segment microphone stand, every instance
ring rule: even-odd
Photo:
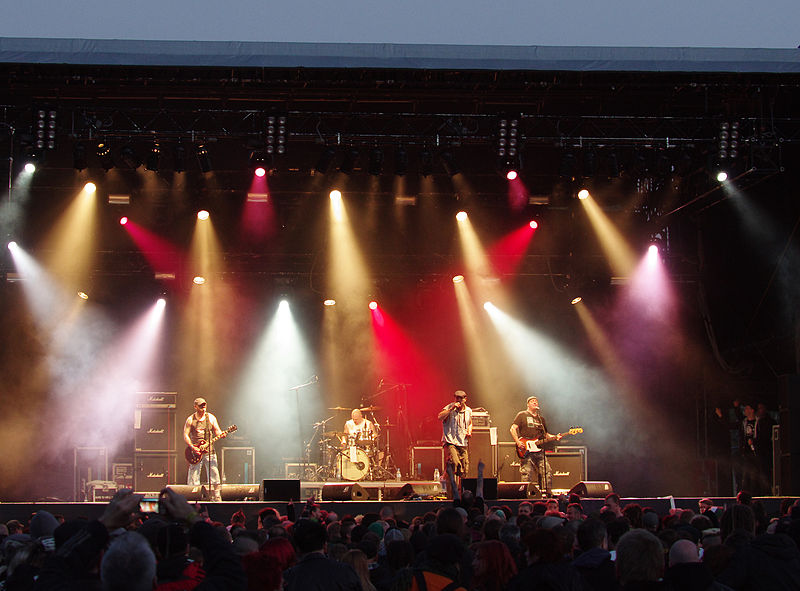
[[[288,388],[293,391],[294,391],[296,404],[299,442],[301,455],[301,469],[300,477],[301,481],[305,476],[308,465],[305,443],[303,439],[302,428],[302,422],[300,409],[299,390],[319,382],[318,376],[314,375],[310,380],[305,383]]]

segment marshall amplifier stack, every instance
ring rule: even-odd
[[[134,487],[137,492],[152,492],[159,491],[165,486],[176,482],[176,440],[178,435],[176,427],[177,392],[147,392],[139,393],[134,415]]]

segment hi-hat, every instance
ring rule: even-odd
[[[328,410],[335,411],[346,411],[351,409],[344,407],[338,406],[336,407],[332,407],[328,408]]]

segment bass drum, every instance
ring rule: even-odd
[[[356,447],[347,448],[338,458],[338,469],[342,479],[350,481],[356,481],[364,479],[369,471],[370,463],[369,458],[365,450]]]

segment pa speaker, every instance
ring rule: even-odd
[[[262,481],[262,500],[267,501],[297,501],[301,500],[301,493],[300,480],[294,479],[266,479]]]
[[[520,499],[537,498],[541,497],[541,493],[535,484],[527,482],[502,482],[497,484],[497,499]]]
[[[498,482],[496,478],[483,478],[483,498],[487,500],[496,500],[498,497]],[[477,485],[477,478],[463,478],[461,482],[462,486],[462,489],[471,491],[475,496]]]
[[[357,483],[331,483],[323,485],[322,492],[322,500],[329,501],[369,500],[369,496],[367,490]]]
[[[603,498],[614,491],[609,481],[581,481],[571,488],[568,494],[576,494],[581,497],[598,498]]]

